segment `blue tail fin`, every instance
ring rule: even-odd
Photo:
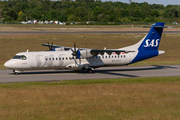
[[[160,45],[161,36],[163,31],[164,25],[166,23],[160,22],[156,22],[158,23],[153,24],[148,34],[140,41],[136,44],[131,47],[135,49],[137,48],[138,49],[138,53],[135,57],[131,62],[132,63],[133,63],[143,60],[153,57],[160,55],[164,53],[164,51],[158,51],[159,43]]]
[[[160,43],[161,37],[163,31],[164,25],[166,23],[160,22],[156,22],[158,23],[153,24],[149,32],[145,38],[144,39],[142,43],[139,47],[138,50],[156,50],[157,52]]]

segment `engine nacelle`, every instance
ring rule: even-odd
[[[81,57],[81,58],[85,58],[92,57],[98,54],[98,53],[93,54],[92,55],[91,50],[82,50],[80,51]]]
[[[73,70],[82,70],[84,66],[85,65],[79,65],[75,64],[77,65],[73,64],[71,64],[65,67],[68,69]]]

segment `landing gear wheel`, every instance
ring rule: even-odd
[[[87,71],[87,73],[94,73],[94,70],[90,68],[88,68]]]
[[[14,72],[15,75],[18,75],[18,72]]]

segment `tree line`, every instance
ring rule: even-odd
[[[169,5],[165,6],[160,4],[149,4],[146,2],[142,3],[138,3],[132,2],[130,4],[119,2],[101,2],[101,0],[78,0],[74,1],[68,0],[57,1],[45,0],[9,0],[7,1],[0,1],[0,18],[4,21],[23,21],[36,19],[37,20],[43,21],[48,20],[46,21],[54,20],[52,21],[70,22],[74,21],[79,22],[91,21],[102,22],[156,22],[160,21],[165,22],[172,22],[176,20],[178,23],[180,20],[180,6],[176,5]]]

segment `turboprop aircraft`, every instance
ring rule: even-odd
[[[41,44],[49,47],[50,51],[34,52],[22,52],[18,53],[11,59],[4,64],[5,67],[13,70],[14,74],[18,74],[20,72],[18,71],[31,70],[52,69],[68,69],[76,71],[85,70],[90,73],[94,71],[94,68],[102,67],[107,66],[119,66],[131,64],[140,61],[160,55],[165,53],[165,51],[158,51],[158,48],[160,43],[161,37],[165,23],[161,22],[156,22],[158,23],[153,24],[148,34],[137,43],[133,45],[117,49],[92,49],[80,48],[76,48],[76,44],[74,42],[74,48],[68,47],[59,46],[51,44]]]

